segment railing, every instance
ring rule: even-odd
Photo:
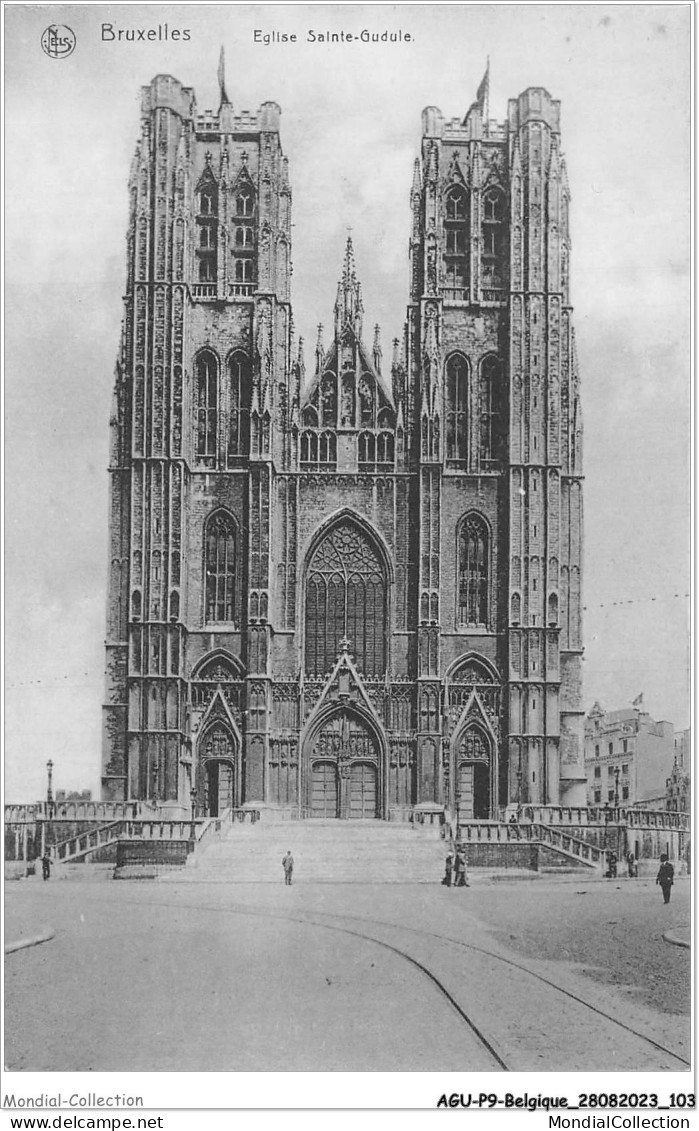
[[[539,843],[548,844],[564,853],[592,867],[597,867],[604,862],[604,851],[582,840],[549,825],[534,823],[507,824],[482,821],[459,825],[457,829],[457,839],[468,844],[503,844],[516,842]]]
[[[253,283],[230,283],[228,288],[229,292],[229,297],[249,297],[254,294],[255,284]]]
[[[567,834],[549,825],[536,824],[528,827],[532,832],[530,839],[537,839],[554,847],[576,858],[592,867],[600,866],[605,860],[605,852],[586,841]]]
[[[51,847],[57,862],[62,863],[77,859],[115,842],[120,839],[156,841],[199,840],[205,835],[206,827],[198,836],[198,830],[207,823],[216,822],[213,818],[206,822],[202,819],[188,820],[118,820],[79,834]]]
[[[96,828],[55,845],[53,849],[55,861],[59,863],[64,863],[82,856],[113,843],[118,839],[123,822],[117,821]]]
[[[483,288],[481,292],[483,302],[492,303],[505,303],[507,299],[507,292],[503,289],[487,289]]]
[[[9,824],[27,821],[33,822],[39,820],[98,820],[104,822],[111,820],[124,819],[133,815],[136,805],[140,814],[145,810],[157,815],[157,807],[146,801],[58,801],[53,803],[43,802],[32,805],[6,805],[4,812],[5,823]]]
[[[217,294],[217,283],[200,283],[198,284],[192,284],[191,290],[194,298],[216,298]]]
[[[467,303],[469,300],[469,289],[467,288],[441,287],[441,293],[445,302],[454,302]]]
[[[644,810],[632,808],[617,808],[598,806],[572,807],[526,805],[521,810],[522,820],[550,825],[587,826],[592,824],[609,825],[623,824],[636,828],[663,828],[689,831],[689,814],[674,811]]]

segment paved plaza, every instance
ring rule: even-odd
[[[664,934],[688,939],[690,880],[680,877],[668,907],[651,880],[581,878],[494,881],[476,877],[468,889],[455,890],[436,885],[304,884],[301,867],[294,887],[273,884],[48,881],[32,879],[6,884],[6,944],[52,934],[50,940],[6,955],[6,1066],[11,1070],[278,1070],[415,1071],[460,1070],[683,1070],[690,1055],[690,950],[664,941]]]

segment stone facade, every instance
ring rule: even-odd
[[[412,182],[411,280],[405,332],[386,367],[378,327],[364,340],[362,295],[350,240],[346,246],[329,342],[320,330],[311,372],[294,337],[290,300],[291,195],[277,104],[265,102],[256,115],[237,115],[223,93],[218,114],[198,114],[193,91],[164,75],[143,89],[141,134],[131,172],[125,316],[112,413],[110,563],[102,796],[188,804],[213,815],[230,806],[276,807],[301,816],[406,817],[416,808],[459,807],[461,819],[493,817],[515,803],[584,805],[581,608],[582,466],[579,384],[569,298],[569,191],[560,147],[559,106],[544,89],[531,88],[509,103],[506,122],[485,122],[482,98],[462,120],[447,122],[435,107],[424,110],[422,147]]]

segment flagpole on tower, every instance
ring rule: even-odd
[[[485,122],[489,122],[490,100],[490,79],[489,70],[490,64],[489,55],[487,56],[486,79],[485,102]]]
[[[217,74],[220,91],[220,100],[219,111],[224,104],[229,105],[229,100],[225,86],[225,56],[223,44],[221,47]]]

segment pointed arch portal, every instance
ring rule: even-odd
[[[381,816],[383,792],[383,753],[380,738],[371,725],[352,710],[343,707],[331,712],[307,739],[304,759],[306,815],[312,818],[373,819]]]
[[[455,740],[455,764],[456,768],[455,791],[455,798],[460,820],[487,820],[491,815],[491,793],[492,743],[490,737],[478,724],[467,724]]]
[[[227,809],[235,808],[238,802],[239,783],[237,766],[238,752],[236,740],[230,729],[223,720],[218,719],[206,731],[199,742],[196,780],[197,786],[197,809],[198,813],[217,818]]]

